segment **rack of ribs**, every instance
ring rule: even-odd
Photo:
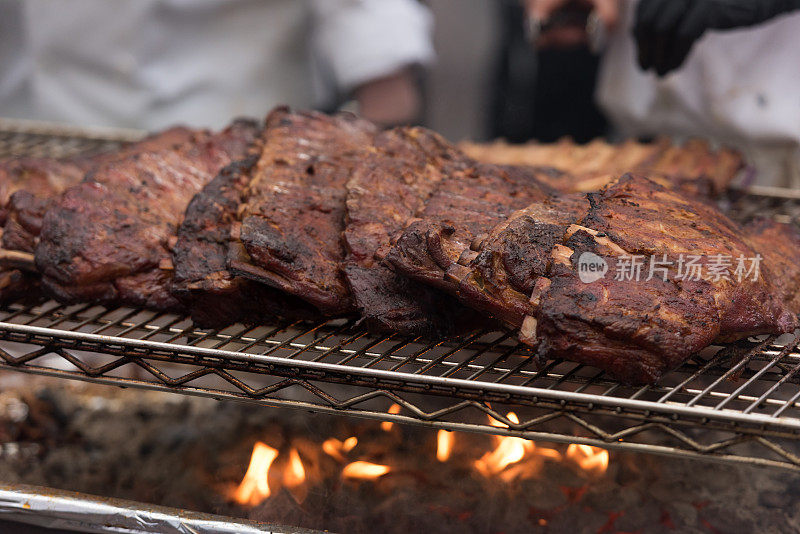
[[[786,302],[777,282],[786,269],[766,259],[756,277],[735,278],[681,277],[677,271],[680,257],[699,257],[706,269],[714,257],[755,258],[758,254],[741,228],[710,205],[669,190],[645,178],[627,174],[598,194],[589,194],[583,206],[576,197],[560,199],[544,209],[539,203],[518,212],[475,247],[474,258],[449,272],[459,283],[459,293],[463,301],[489,310],[520,330],[521,340],[535,347],[542,358],[559,357],[599,367],[618,379],[631,383],[653,383],[692,354],[718,340],[729,341],[757,333],[785,333],[797,328],[797,308]],[[646,270],[640,280],[615,275],[632,257],[657,258],[666,271],[650,278]],[[609,265],[604,277],[582,281],[579,271],[582,256],[591,252]],[[755,226],[752,235],[762,235]]]
[[[342,268],[345,252],[342,240],[345,216],[346,186],[353,167],[370,147],[377,129],[371,124],[347,113],[331,116],[313,112],[292,113],[283,107],[273,111],[268,118],[264,145],[258,162],[253,170],[237,215],[240,222],[232,227],[231,259],[228,263],[232,272],[304,300],[325,316],[337,316],[355,313],[356,307]]]
[[[231,231],[236,221],[236,215],[252,172],[258,160],[263,142],[255,143],[255,153],[226,167],[191,200],[177,234],[177,241],[171,254],[175,270],[171,286],[172,294],[184,304],[196,325],[208,328],[220,328],[236,322],[259,324],[278,318],[311,319],[317,315],[314,308],[302,300],[283,293],[273,288],[233,274],[227,267],[232,245]]]
[[[174,127],[116,150],[89,154],[83,153],[61,158],[32,157],[12,158],[0,161],[0,225],[2,229],[2,248],[6,257],[15,258],[14,252],[25,253],[19,256],[32,254],[37,243],[44,215],[64,190],[80,182],[88,171],[101,164],[139,150],[148,150],[187,141],[191,131],[185,128]],[[0,271],[0,299],[35,298],[40,295],[40,278],[32,263],[26,259],[25,263],[15,266],[13,260]]]
[[[586,144],[577,144],[568,138],[549,144],[532,143],[513,145],[500,141],[484,144],[464,142],[459,145],[465,153],[479,161],[497,164],[532,166],[547,166],[563,171],[564,175],[553,175],[545,183],[565,193],[598,191],[624,173],[629,172],[644,175],[664,187],[681,189],[690,194],[713,196],[724,191],[744,165],[741,155],[734,150],[723,148],[713,150],[706,141],[694,139],[679,145],[667,138],[662,138],[652,143],[642,143],[630,140],[617,144],[611,144],[599,139]]]
[[[733,223],[699,194],[707,183],[711,193],[740,167],[741,160],[697,143],[684,145],[627,143],[619,147],[595,143],[590,150],[566,142],[550,148],[550,166],[515,166],[476,161],[431,131],[420,128],[398,128],[384,132],[348,113],[334,116],[276,108],[262,125],[240,120],[218,133],[175,128],[106,155],[60,160],[13,160],[0,163],[0,215],[5,249],[34,253],[45,291],[63,302],[96,302],[190,312],[198,326],[217,328],[236,322],[259,324],[279,318],[292,320],[359,315],[369,329],[427,336],[449,335],[500,321],[519,331],[519,337],[543,358],[558,357],[592,365],[627,383],[651,383],[709,344],[756,334],[789,332],[797,327],[800,304],[800,230],[761,219],[743,226]],[[715,257],[764,259],[754,277],[693,277],[681,272],[684,256],[696,258],[696,266],[710,270]],[[0,297],[36,282],[37,277],[11,267],[0,278]],[[614,165],[648,170],[653,180],[628,173],[592,193],[564,193],[606,183]],[[619,274],[633,258],[658,259],[663,277],[650,275],[642,262],[635,280]],[[606,266],[599,276],[584,278],[582,262],[584,257]]]
[[[0,161],[0,226],[2,226],[2,247],[8,256],[7,251],[32,253],[41,223],[41,218],[50,201],[67,187],[80,181],[89,166],[90,158],[80,156],[67,158],[19,158]],[[20,265],[6,264],[0,271],[0,300],[6,301],[26,297],[34,297],[38,295],[38,276],[34,269],[24,268]]]
[[[203,131],[177,131],[160,139],[157,135],[144,145],[110,158],[93,167],[80,183],[68,188],[46,213],[42,221],[40,239],[35,251],[36,264],[48,292],[62,302],[86,301],[144,306],[156,309],[180,309],[180,304],[169,292],[172,273],[170,248],[187,205],[195,193],[218,173],[221,167],[244,157],[258,130],[255,122],[240,120],[218,133]]]
[[[437,290],[402,276],[382,261],[396,236],[420,213],[440,182],[457,169],[465,167],[469,162],[460,151],[432,131],[421,128],[398,128],[377,135],[372,148],[355,166],[347,187],[345,242],[347,250],[344,266],[346,276],[360,315],[371,330],[394,331],[406,334],[443,336],[474,328],[481,320],[480,316],[463,307],[457,300]]]

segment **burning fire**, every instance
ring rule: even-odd
[[[454,439],[453,433],[445,430],[439,430],[437,436],[437,449],[436,456],[438,461],[443,462],[447,461],[451,455]]]
[[[390,467],[385,465],[376,464],[364,461],[355,461],[345,466],[341,474],[346,478],[349,478],[363,480],[371,480],[376,479],[384,475],[390,471]]]
[[[575,462],[584,470],[598,475],[602,474],[607,470],[609,463],[609,454],[607,450],[597,447],[586,445],[570,444],[565,455]]]
[[[342,462],[346,461],[344,454],[349,452],[357,445],[358,441],[356,437],[352,436],[343,441],[333,438],[331,438],[322,443],[322,447],[323,451],[330,456]]]
[[[538,446],[532,441],[514,436],[495,436],[495,447],[473,462],[474,468],[485,477],[495,477],[507,483],[519,478],[535,476],[541,469],[545,460],[559,461],[570,460],[587,473],[598,476],[607,470],[609,463],[609,452],[603,448],[574,444],[568,446],[565,455],[555,449]],[[241,482],[232,495],[234,501],[245,506],[255,506],[261,503],[280,487],[286,487],[298,502],[303,501],[308,490],[306,483],[309,476],[297,448],[289,448],[286,459],[273,466],[273,462],[279,457],[279,451],[261,442],[257,442],[254,447],[248,468]],[[344,465],[341,472],[343,478],[360,481],[376,480],[393,470],[390,466],[359,460],[348,462],[348,456],[358,444],[358,440],[354,435],[342,441],[332,437],[321,444],[322,451]],[[438,462],[446,462],[451,459],[456,433],[444,430],[438,430],[435,457]],[[509,424],[490,417],[490,425],[497,427],[508,428]],[[514,412],[509,412],[506,417],[511,424],[519,424],[519,419]],[[389,413],[399,413],[400,406],[395,404],[389,409]],[[281,472],[272,474],[273,488],[269,486],[271,468]],[[391,429],[392,423],[385,422],[380,425],[385,430]]]
[[[242,481],[234,493],[233,497],[236,502],[242,505],[254,506],[259,504],[271,495],[268,479],[269,468],[278,455],[278,451],[261,442],[256,442],[251,456],[250,463]]]
[[[395,415],[399,413],[401,409],[400,405],[393,403],[390,407],[388,411],[389,414]],[[382,430],[386,431],[390,431],[393,426],[393,422],[383,421],[381,425]]]
[[[532,475],[538,472],[541,462],[545,458],[558,461],[563,458],[557,450],[543,447],[537,447],[534,442],[518,437],[503,436],[496,437],[497,447],[492,451],[485,453],[480,459],[475,461],[474,466],[484,476],[500,475],[503,480],[508,481],[523,475]],[[515,412],[509,412],[506,417],[513,423],[518,424],[519,420]],[[490,417],[490,425],[500,427],[505,427],[509,426]],[[527,456],[530,461],[524,466],[518,466],[508,469],[512,465],[522,461]]]
[[[289,455],[289,460],[288,467],[285,473],[284,472],[283,482],[286,486],[291,488],[296,487],[303,483],[305,480],[305,470],[298,452],[295,448],[291,448]]]
[[[233,494],[233,500],[241,505],[256,506],[268,498],[272,493],[269,483],[269,474],[273,463],[279,455],[279,451],[261,442],[257,442],[254,447],[248,468],[241,482]],[[280,480],[283,486],[290,488],[297,488],[305,482],[306,478],[305,468],[296,448],[291,448],[288,455],[288,461]]]

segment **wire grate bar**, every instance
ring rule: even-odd
[[[774,384],[764,393],[757,399],[752,402],[743,412],[744,414],[752,413],[757,407],[772,402],[776,402],[770,398],[775,391],[785,383],[789,381],[800,369],[800,363],[798,363],[783,376],[779,381]],[[773,416],[778,416],[781,414],[773,414]]]
[[[440,364],[449,357],[467,347],[480,338],[486,333],[483,331],[479,331],[467,337],[460,343],[443,354],[431,360],[415,372],[418,374],[422,374]]]
[[[773,417],[779,417],[790,407],[794,406],[798,399],[800,399],[800,389],[795,394],[778,409],[773,413]]]
[[[800,336],[795,336],[794,340],[772,358],[769,363],[759,370],[743,384],[729,395],[729,396],[717,404],[714,408],[715,410],[719,410],[723,408],[732,400],[738,397],[742,392],[750,387],[758,381],[759,377],[764,374],[779,361],[789,353],[796,348],[797,344],[800,340]]]
[[[726,359],[727,355],[724,351],[720,351],[704,365],[696,370],[692,375],[686,378],[676,386],[668,390],[668,392],[657,400],[658,403],[666,403],[676,394],[682,390],[686,392],[686,386],[691,383],[696,381],[708,371],[722,363],[722,361]]]
[[[688,406],[693,406],[708,394],[714,390],[722,381],[727,379],[750,362],[756,355],[758,351],[769,345],[775,340],[777,336],[770,336],[760,343],[753,349],[746,353],[738,362],[722,375],[715,380],[706,388],[692,399],[685,404]]]

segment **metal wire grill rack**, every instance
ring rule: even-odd
[[[0,308],[0,368],[127,387],[137,387],[347,415],[447,429],[516,436],[547,441],[580,443],[626,450],[773,466],[800,471],[800,336],[766,336],[708,348],[654,386],[631,388],[613,381],[596,369],[564,361],[537,362],[529,350],[515,341],[513,331],[481,331],[457,340],[426,340],[395,335],[371,336],[352,322],[289,323],[248,327],[238,324],[221,330],[197,330],[186,317],[146,310],[39,302],[31,304],[16,303]],[[727,209],[741,218],[768,210],[777,217],[793,221],[800,213],[800,202],[790,193],[778,198],[776,191],[732,194]],[[20,153],[7,142],[27,134],[0,134],[0,153]],[[516,413],[519,422],[507,416],[510,409]]]

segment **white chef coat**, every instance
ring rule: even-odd
[[[0,0],[0,116],[71,122],[76,124],[157,129],[175,123],[217,127],[240,115],[261,116],[274,105],[287,104],[297,107],[317,107],[330,104],[336,97],[369,80],[387,75],[408,64],[426,64],[432,60],[431,15],[417,0],[21,0]]]
[[[636,2],[626,1],[620,27],[612,36],[602,62],[598,83],[597,99],[621,134],[628,136],[668,134],[684,138],[694,136],[707,137],[739,148],[757,171],[756,184],[800,187],[800,13],[785,15],[755,27],[726,31],[709,31],[697,42],[684,64],[664,78],[640,70],[636,61],[637,48],[631,34]]]

